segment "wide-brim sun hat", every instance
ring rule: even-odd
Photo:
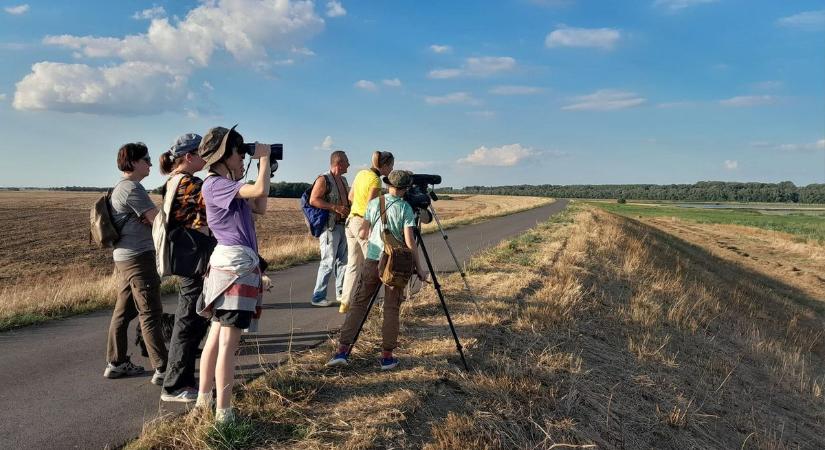
[[[218,161],[225,155],[228,139],[231,133],[235,130],[237,124],[230,129],[222,127],[215,127],[210,129],[202,139],[198,149],[198,153],[206,161],[206,166],[210,166]]]

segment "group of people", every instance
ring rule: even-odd
[[[161,387],[161,401],[195,402],[197,407],[209,407],[214,403],[216,420],[222,422],[234,419],[231,400],[237,350],[242,330],[255,330],[261,314],[265,264],[259,254],[253,214],[265,214],[271,179],[270,146],[256,143],[251,158],[260,160],[255,183],[244,183],[244,161],[248,151],[240,132],[216,126],[202,136],[192,133],[181,135],[159,159],[161,173],[170,176],[162,192],[170,207],[162,216],[140,181],[149,175],[153,163],[146,145],[140,142],[124,144],[118,151],[117,165],[123,177],[113,188],[110,196],[111,218],[121,237],[114,245],[113,256],[118,282],[118,294],[108,333],[106,378],[117,378],[145,373],[144,368],[132,363],[128,354],[127,328],[132,319],[139,318],[142,337],[154,371],[150,382]],[[413,230],[416,225],[415,213],[403,197],[412,180],[411,171],[393,170],[394,158],[390,152],[373,152],[371,168],[358,172],[351,189],[344,177],[350,162],[343,151],[334,151],[330,158],[330,170],[316,178],[311,191],[310,205],[330,211],[327,226],[319,238],[321,261],[311,302],[314,306],[340,305],[339,311],[347,314],[340,336],[340,345],[327,366],[346,366],[359,324],[365,317],[370,298],[381,286],[378,267],[384,248],[382,230],[386,229],[410,249],[416,248]],[[162,334],[161,278],[158,269],[151,225],[159,217],[166,220],[167,233],[180,228],[214,243],[205,273],[178,274],[180,293],[168,350]],[[385,285],[381,370],[396,368],[399,360],[392,355],[397,343],[402,289]],[[336,302],[326,300],[329,279],[334,273]],[[195,368],[199,345],[207,337],[200,356],[199,379],[196,383]],[[426,275],[413,251],[417,277],[425,281]],[[203,180],[194,174],[206,168],[208,174]],[[389,192],[382,195],[382,178]]]

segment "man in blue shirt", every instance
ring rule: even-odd
[[[381,285],[378,267],[384,247],[382,232],[384,225],[381,218],[380,198],[374,198],[368,205],[360,233],[360,238],[369,240],[360,282],[354,289],[350,306],[341,332],[339,349],[326,366],[348,365],[348,356],[360,323],[365,317],[371,297]],[[384,180],[390,192],[384,195],[386,227],[399,242],[403,242],[409,249],[417,249],[414,235],[415,215],[412,208],[403,198],[412,181],[412,172],[394,169]],[[400,305],[403,298],[403,289],[384,285],[382,344],[381,370],[389,370],[395,368],[399,362],[392,353],[397,344]],[[426,273],[421,266],[416,250],[414,256],[417,277],[423,281]]]

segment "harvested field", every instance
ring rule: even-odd
[[[334,370],[322,367],[334,345],[305,352],[240,389],[235,402],[241,419],[231,426],[212,427],[210,413],[195,413],[152,423],[130,448],[421,448],[444,449],[489,448],[716,448],[825,448],[823,311],[821,298],[642,222],[584,206],[501,245],[473,261],[467,271],[481,308],[475,309],[457,276],[445,281],[445,292],[472,371],[461,370],[453,341],[435,294],[430,288],[403,305],[399,369],[386,373],[379,371],[374,358],[380,348],[380,313],[374,310],[349,367]]]
[[[100,193],[82,192],[29,191],[0,191],[0,224],[7,236],[0,244],[0,330],[12,328],[107,306],[114,300],[113,288],[111,250],[96,248],[89,244],[88,210]],[[298,199],[282,199],[270,198],[266,216],[259,217],[256,223],[261,254],[270,262],[273,269],[308,261],[318,257],[317,241],[307,234]],[[437,205],[444,221],[476,220],[539,206],[553,200],[542,198],[491,196],[457,196],[450,200],[439,201]],[[173,289],[168,282],[166,290]],[[155,195],[158,205],[161,199]]]

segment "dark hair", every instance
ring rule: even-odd
[[[148,148],[143,142],[137,142],[133,143],[124,144],[118,151],[117,160],[117,166],[120,171],[125,172],[132,172],[134,169],[133,164],[141,159],[145,158],[148,154]]]
[[[173,170],[182,164],[185,160],[185,154],[178,158],[174,158],[170,149],[170,151],[165,152],[160,155],[159,160],[160,172],[164,175],[170,174]]]
[[[225,151],[221,158],[215,163],[220,163],[224,161],[232,155],[231,151],[234,147],[236,153],[243,154],[244,150],[243,146],[244,142],[242,135],[235,130],[231,130],[227,140]]]
[[[379,169],[380,167],[388,165],[394,163],[394,157],[391,152],[379,151],[375,151],[372,156],[371,162],[374,169]]]
[[[330,165],[334,164],[341,159],[345,157],[346,157],[346,153],[342,150],[336,150],[331,153],[330,160]]]

